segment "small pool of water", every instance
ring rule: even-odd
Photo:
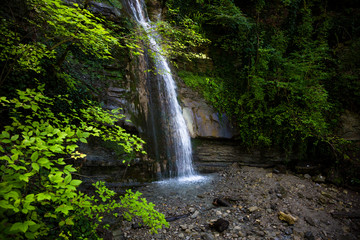
[[[177,178],[163,180],[150,183],[145,186],[138,189],[137,190],[143,193],[142,197],[144,197],[150,200],[160,199],[164,198],[173,199],[177,198],[182,199],[185,201],[190,201],[198,199],[200,194],[201,195],[212,190],[213,182],[217,177],[217,174],[207,174],[205,175],[196,175],[191,177]]]

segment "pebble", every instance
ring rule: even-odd
[[[236,226],[232,229],[235,231],[240,231],[241,229],[241,227],[240,226]]]
[[[249,212],[253,212],[259,209],[257,206],[253,206],[248,208]]]
[[[186,230],[188,228],[187,224],[182,224],[184,225],[180,225],[180,227],[182,230]]]
[[[287,214],[281,211],[280,211],[278,215],[279,219],[286,222],[291,225],[293,225],[295,222],[296,220],[297,222],[297,218],[291,215],[292,214]]]
[[[284,232],[285,232],[286,235],[291,235],[293,232],[292,228],[286,228]]]
[[[215,240],[214,236],[212,234],[206,233],[202,233],[201,235],[202,239],[207,240]]]
[[[311,217],[307,216],[305,216],[304,219],[309,225],[314,226],[316,225],[314,221]]]
[[[197,218],[199,216],[200,212],[196,210],[191,216],[192,219]]]

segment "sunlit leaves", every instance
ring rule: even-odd
[[[0,185],[0,216],[2,220],[0,238],[7,238],[14,235],[25,234],[26,238],[32,239],[50,234],[56,238],[75,236],[61,230],[70,225],[78,228],[84,218],[89,227],[86,231],[87,236],[96,236],[95,230],[101,222],[104,213],[110,213],[116,209],[136,206],[140,209],[148,209],[147,215],[142,215],[145,223],[153,228],[157,229],[166,224],[164,217],[148,206],[146,202],[123,204],[112,199],[116,193],[108,189],[103,183],[96,183],[95,187],[101,203],[96,198],[83,194],[77,190],[82,181],[74,177],[76,170],[72,165],[66,163],[65,159],[72,159],[84,158],[86,155],[76,151],[78,142],[85,140],[91,136],[101,137],[108,141],[114,141],[124,148],[124,152],[142,152],[143,140],[127,133],[115,123],[123,116],[117,111],[107,112],[99,107],[95,107],[89,104],[87,108],[80,111],[74,111],[71,115],[55,114],[51,109],[54,99],[43,96],[43,86],[39,86],[38,90],[32,89],[18,92],[19,97],[12,99],[1,98],[0,102],[9,109],[13,121],[10,126],[5,126],[0,135],[1,150],[0,163],[1,180]],[[71,104],[64,96],[58,96],[56,100],[61,100],[66,103]],[[57,231],[49,233],[49,225]],[[77,124],[68,124],[74,120],[81,122]],[[38,106],[34,110],[33,106]]]
[[[40,25],[45,27],[41,30],[47,33],[46,37],[55,43],[49,49],[55,49],[62,44],[69,42],[78,45],[83,52],[93,54],[100,58],[109,58],[111,47],[119,44],[117,39],[112,36],[109,31],[105,29],[94,15],[86,9],[82,9],[76,4],[69,6],[65,5],[63,1],[57,0],[32,0],[32,6],[37,9],[39,16],[36,20]]]

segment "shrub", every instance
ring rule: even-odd
[[[49,237],[68,239],[92,239],[97,238],[96,229],[100,226],[105,227],[109,225],[101,225],[103,214],[112,213],[119,218],[118,213],[113,211],[122,208],[127,208],[124,214],[125,219],[129,220],[134,216],[140,216],[151,231],[156,233],[158,229],[167,224],[163,214],[157,212],[152,204],[143,199],[139,200],[140,193],[134,193],[130,191],[117,202],[114,198],[115,192],[106,188],[104,183],[100,182],[95,183],[96,196],[89,196],[77,190],[82,181],[74,178],[76,170],[72,165],[65,163],[71,158],[76,159],[86,156],[77,151],[79,141],[86,143],[89,136],[97,136],[109,141],[117,142],[127,153],[136,152],[142,152],[143,141],[139,138],[129,134],[115,124],[122,116],[118,115],[116,111],[108,112],[96,106],[85,104],[83,109],[71,110],[71,102],[64,96],[57,96],[56,100],[68,105],[71,114],[58,113],[53,109],[55,98],[46,97],[43,93],[44,89],[41,85],[38,90],[30,89],[23,91],[18,90],[18,98],[9,100],[4,97],[0,97],[0,104],[4,107],[2,115],[7,111],[11,120],[10,124],[3,127],[0,137],[0,228],[0,239],[31,239]]]

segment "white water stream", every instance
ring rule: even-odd
[[[165,133],[168,147],[172,147],[174,156],[170,156],[175,158],[176,168],[176,173],[170,173],[169,176],[176,176],[183,181],[195,180],[201,178],[200,176],[196,176],[193,166],[192,159],[192,155],[191,140],[185,121],[183,117],[181,108],[177,100],[176,85],[171,73],[169,65],[166,58],[161,53],[161,47],[157,42],[157,35],[153,28],[150,20],[146,16],[144,8],[143,9],[144,4],[139,1],[141,0],[130,0],[129,3],[134,18],[144,29],[148,36],[150,44],[150,48],[155,55],[154,60],[157,73],[162,77],[157,78],[164,82],[158,86],[165,86],[160,89],[159,95],[162,99],[161,104],[161,111],[164,112],[168,119],[170,131]]]

